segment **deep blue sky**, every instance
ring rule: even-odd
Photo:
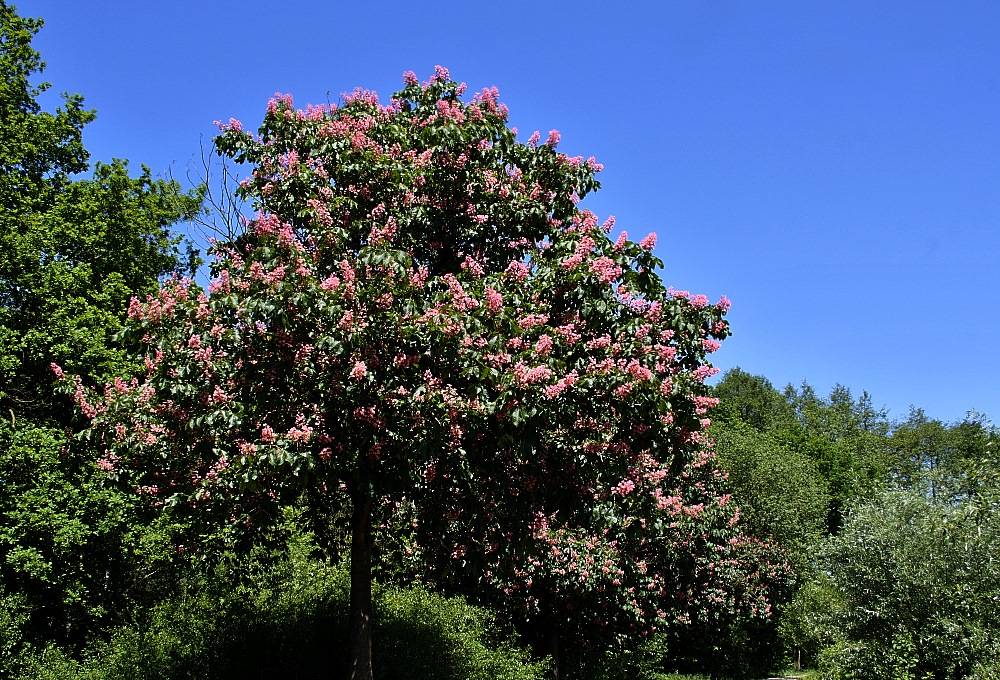
[[[473,89],[496,84],[524,138],[535,129],[562,131],[561,151],[595,157],[605,165],[602,190],[585,203],[602,218],[612,213],[634,239],[656,230],[666,285],[734,300],[730,317],[735,333],[716,356],[716,364],[766,375],[777,387],[807,380],[824,395],[835,382],[869,394],[895,418],[904,418],[911,403],[948,422],[975,408],[1000,420],[1000,382],[997,257],[1000,235],[1000,3],[983,0],[952,2],[647,1],[635,2],[387,2],[176,0],[169,2],[15,0],[21,13],[47,20],[35,43],[49,67],[43,76],[59,91],[80,92],[99,115],[84,137],[95,161],[121,157],[182,178],[198,152],[200,135],[210,140],[215,119],[237,118],[256,128],[269,97],[276,91],[292,93],[298,105],[327,101],[359,86],[377,90],[386,100],[410,68],[425,80],[440,63]]]

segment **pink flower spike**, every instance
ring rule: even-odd
[[[491,288],[487,288],[485,297],[488,309],[492,312],[495,313],[499,312],[503,306],[503,300],[501,294]]]
[[[549,133],[548,139],[545,144],[550,147],[554,148],[558,145],[561,140],[561,135],[558,130],[553,129]]]
[[[351,378],[360,381],[367,373],[367,367],[364,361],[357,361],[352,369],[350,373]]]
[[[450,73],[448,69],[439,65],[435,65],[435,73],[431,80],[434,82],[444,82],[450,79]]]
[[[268,444],[274,443],[275,439],[274,432],[272,428],[266,424],[261,428],[261,441]]]
[[[647,251],[651,251],[655,246],[657,239],[656,233],[651,233],[641,240],[639,246]]]

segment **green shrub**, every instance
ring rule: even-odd
[[[304,558],[279,563],[252,575],[248,583],[227,585],[224,571],[151,610],[134,625],[117,628],[108,642],[96,646],[78,662],[54,647],[36,656],[21,676],[22,680],[72,679],[77,680],[215,680],[288,677],[305,679],[347,676],[347,647],[348,575],[346,569]],[[375,674],[380,680],[465,679],[532,680],[545,677],[546,664],[531,661],[528,653],[514,645],[511,632],[502,628],[493,615],[457,599],[449,599],[415,586],[410,588],[380,587],[375,592],[376,619],[374,637]]]
[[[662,665],[664,659],[670,658],[667,640],[663,635],[656,634],[640,642],[626,638],[621,639],[616,648],[565,650],[562,654],[562,670],[565,676],[577,680],[679,680],[683,680],[682,676],[664,675]]]
[[[545,664],[532,662],[528,653],[512,644],[510,632],[502,628],[493,614],[484,609],[471,606],[460,598],[445,598],[415,585],[405,589],[385,588],[376,593],[376,608],[374,649],[375,677],[384,680],[417,680],[425,678],[437,678],[443,680],[515,680],[545,677]]]
[[[829,539],[823,549],[824,566],[843,603],[822,626],[833,625],[840,631],[841,641],[820,653],[820,664],[826,677],[842,680],[854,678],[905,680],[963,680],[975,672],[985,678],[996,669],[996,650],[1000,645],[1000,611],[995,605],[1000,596],[1000,497],[995,486],[982,488],[973,498],[959,502],[944,501],[909,492],[885,493],[854,509],[839,536]]]
[[[800,653],[799,659],[803,665],[812,666],[816,664],[820,650],[833,645],[840,640],[840,630],[837,624],[837,618],[845,606],[843,597],[839,590],[833,585],[829,576],[820,570],[814,570],[809,579],[796,592],[791,602],[784,607],[781,613],[779,628],[780,635],[793,654]]]
[[[977,664],[970,675],[968,680],[1000,680],[1000,659],[993,659],[993,660],[982,662]]]

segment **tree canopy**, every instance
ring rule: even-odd
[[[99,380],[121,370],[122,355],[111,343],[132,295],[147,293],[156,288],[157,278],[182,267],[177,246],[180,240],[169,227],[197,213],[201,202],[198,192],[184,193],[176,182],[154,179],[146,167],[138,177],[130,177],[125,160],[96,166],[90,179],[79,176],[90,168],[81,132],[96,114],[84,108],[81,95],[64,95],[63,105],[53,113],[41,110],[37,98],[50,84],[32,84],[32,77],[45,67],[30,42],[43,22],[21,17],[4,1],[0,7],[0,158],[0,409],[29,418],[66,420],[68,412],[52,400],[53,377],[48,365],[55,360],[74,372]]]
[[[726,501],[684,470],[704,464],[702,445],[710,399],[702,382],[714,372],[705,359],[728,334],[727,304],[662,286],[651,235],[639,242],[607,237],[612,225],[576,204],[597,186],[597,161],[559,153],[559,133],[518,142],[494,88],[462,101],[465,88],[440,68],[422,85],[412,73],[387,105],[364,89],[345,96],[343,105],[295,109],[289,96],[273,98],[257,135],[231,119],[216,142],[220,152],[254,168],[240,189],[261,211],[239,240],[218,245],[209,292],[175,277],[144,302],[132,301],[130,333],[147,375],[130,383],[124,376],[95,394],[76,379],[75,398],[109,448],[99,463],[152,501],[234,529],[268,521],[280,503],[310,492],[343,493],[351,508],[355,677],[370,677],[370,556],[373,507],[386,501],[444,509],[467,529],[449,556],[500,560],[529,587],[531,568],[543,555],[551,594],[553,577],[642,592],[607,618],[645,629],[683,617],[683,600],[706,583],[677,584],[677,571],[654,569],[643,553],[675,561],[689,542],[657,543],[668,528],[690,520],[702,543],[733,569],[720,580],[719,597],[734,597],[734,578],[755,552],[708,530]],[[762,577],[753,610],[765,617],[767,574]],[[631,562],[616,547],[627,538],[640,551]],[[705,579],[718,577],[708,559]]]

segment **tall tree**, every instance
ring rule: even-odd
[[[981,414],[971,413],[961,422],[948,425],[937,419],[928,418],[923,409],[911,408],[906,420],[895,425],[889,442],[891,451],[890,480],[894,485],[907,490],[917,491],[942,500],[956,500],[974,495],[980,485],[979,477],[982,469],[990,465],[991,449],[995,448],[996,430]]]
[[[826,530],[835,534],[840,524],[842,509],[850,501],[881,483],[887,472],[889,423],[884,410],[875,409],[867,392],[855,400],[848,388],[836,385],[826,399],[818,395],[812,386],[805,382],[798,388],[788,385],[780,394],[764,376],[754,376],[734,368],[726,374],[712,392],[722,401],[712,414],[721,423],[749,425],[764,433],[778,445],[811,458],[824,481],[830,500]]]
[[[176,183],[154,180],[147,169],[132,177],[123,161],[95,167],[89,178],[81,175],[90,169],[81,131],[94,117],[79,95],[66,95],[55,112],[43,111],[37,99],[50,85],[32,82],[45,66],[30,43],[43,22],[20,16],[12,5],[0,0],[0,335],[0,511],[0,598],[5,615],[0,674],[12,671],[33,645],[80,643],[102,625],[120,617],[125,603],[138,594],[132,538],[143,530],[137,525],[134,500],[104,486],[92,451],[67,441],[66,431],[74,424],[72,402],[53,396],[54,378],[49,365],[58,361],[93,383],[128,369],[123,352],[112,345],[112,335],[119,331],[132,295],[157,290],[158,277],[181,266],[171,226],[198,210],[199,192],[185,194]]]
[[[692,522],[715,515],[673,492],[686,465],[697,463],[710,400],[702,381],[714,372],[705,359],[728,334],[726,299],[713,306],[704,296],[665,289],[654,271],[663,264],[651,253],[655,238],[611,240],[594,215],[576,204],[597,186],[598,163],[558,152],[559,133],[518,143],[494,88],[462,101],[464,89],[440,66],[425,84],[408,72],[405,87],[383,106],[374,93],[357,90],[340,105],[293,109],[290,96],[273,99],[256,136],[233,119],[216,142],[221,152],[254,168],[241,189],[261,210],[243,238],[219,248],[208,295],[186,279],[170,279],[155,296],[131,304],[131,335],[148,371],[141,381],[116,380],[101,393],[89,392],[78,378],[67,383],[108,450],[99,463],[150,500],[236,531],[267,519],[283,498],[342,490],[350,505],[352,592],[352,679],[371,678],[371,562],[373,509],[386,502],[433,503],[443,488],[465,502],[453,509],[455,521],[504,525],[507,557],[542,540],[550,551],[586,547],[599,512],[620,513],[634,496],[663,514],[663,521]],[[645,595],[632,606],[631,621],[644,628],[663,621],[673,609],[657,610]],[[636,517],[620,529],[652,540],[659,525]],[[674,583],[645,575],[647,591],[664,596]],[[480,502],[483,497],[504,500],[496,506]]]
[[[65,421],[68,412],[53,401],[50,363],[56,361],[95,380],[121,370],[122,354],[111,346],[110,337],[118,331],[131,296],[154,290],[159,277],[180,267],[177,237],[170,232],[171,226],[199,211],[199,193],[184,194],[176,182],[153,179],[146,167],[137,178],[129,175],[125,161],[97,165],[90,179],[77,177],[89,168],[82,137],[83,127],[94,118],[94,112],[84,109],[81,95],[64,95],[63,105],[53,113],[43,111],[36,99],[50,84],[32,84],[32,77],[45,67],[30,41],[43,22],[19,16],[14,7],[0,0],[0,169],[0,407],[6,415],[37,420]]]
[[[760,433],[742,422],[713,424],[711,431],[719,464],[728,474],[728,485],[751,534],[761,538],[771,537],[791,552],[800,570],[804,569],[809,559],[808,551],[824,530],[829,500],[824,481],[816,468],[816,464],[804,451],[787,448],[766,433]]]
[[[93,120],[95,113],[84,109],[81,95],[64,95],[64,106],[53,114],[41,110],[36,98],[51,86],[47,83],[32,85],[31,77],[45,68],[39,53],[32,49],[30,42],[42,25],[42,20],[19,17],[14,6],[0,0],[0,71],[4,75],[0,85],[0,125],[4,126],[0,147],[0,198],[5,212],[19,213],[49,206],[60,189],[71,181],[70,175],[87,170],[88,155],[83,146],[81,132],[84,125]]]
[[[776,390],[770,381],[765,377],[748,373],[737,367],[726,371],[712,391],[713,395],[721,401],[718,408],[713,411],[713,419],[718,420],[738,420],[762,432],[768,432],[788,425],[796,420],[794,408],[782,394]]]

